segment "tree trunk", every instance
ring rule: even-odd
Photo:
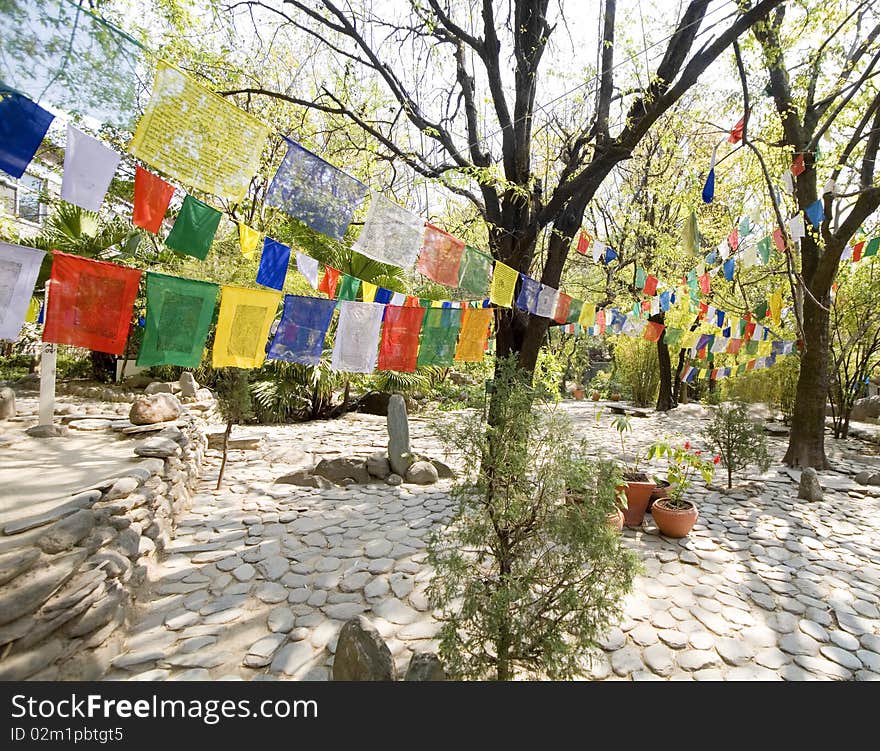
[[[228,421],[223,440],[223,449],[221,465],[218,476],[217,484],[215,489],[220,490],[221,485],[224,474],[227,461],[228,449],[228,443],[233,425],[233,421]]]
[[[789,447],[782,462],[792,467],[812,467],[818,470],[827,469],[829,465],[824,449],[825,411],[829,385],[828,371],[829,367],[829,313],[814,302],[810,295],[804,295],[803,314],[804,349],[801,361],[790,433]]]
[[[673,386],[673,377],[671,361],[669,350],[665,342],[665,328],[657,342],[658,360],[660,380],[658,397],[656,405],[656,411],[667,411],[675,408],[677,404]],[[665,325],[665,313],[661,312],[649,317],[649,321]]]

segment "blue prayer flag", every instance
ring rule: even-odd
[[[722,310],[716,310],[716,324],[720,329],[723,325],[726,313]]]
[[[379,287],[374,297],[374,303],[386,304],[386,305],[390,303],[393,296],[393,291],[382,287]]]
[[[279,290],[283,288],[288,268],[291,248],[273,239],[265,237],[256,282],[261,285]]]
[[[54,116],[26,97],[6,89],[0,89],[0,169],[17,178],[21,178],[44,137]]]
[[[806,215],[810,221],[814,228],[818,229],[824,218],[824,210],[822,201],[820,198],[808,206],[805,210]]]
[[[714,166],[709,172],[702,191],[702,199],[706,204],[711,203],[714,197],[715,173]]]
[[[726,281],[733,281],[734,272],[735,266],[735,260],[731,257],[726,260],[723,265],[723,270]]]
[[[610,247],[606,247],[605,253],[603,259],[606,265],[618,258],[618,254]]]
[[[320,362],[326,334],[336,305],[336,300],[319,297],[308,297],[285,295],[282,317],[269,347],[267,358],[317,367]]]
[[[519,294],[516,300],[516,306],[521,309],[527,311],[532,314],[537,314],[537,309],[538,297],[540,293],[541,283],[521,273],[520,276],[521,286]]]
[[[659,304],[661,311],[665,311],[669,310],[670,306],[670,300],[671,294],[669,290],[667,290],[660,293],[659,298]]]

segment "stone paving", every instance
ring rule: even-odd
[[[413,652],[436,649],[437,622],[433,619],[424,592],[431,575],[424,550],[431,529],[441,529],[453,513],[448,480],[431,486],[373,484],[321,490],[273,483],[274,479],[325,456],[366,456],[386,446],[384,418],[351,414],[342,420],[246,430],[265,434],[260,450],[231,452],[222,489],[215,492],[219,453],[210,451],[201,489],[190,512],[182,517],[167,556],[149,575],[149,589],[140,599],[124,648],[107,678],[146,680],[229,679],[327,679],[339,628],[346,619],[363,612],[384,636],[401,671]],[[689,537],[679,541],[659,536],[648,515],[642,529],[624,531],[624,542],[638,552],[645,569],[625,603],[625,618],[602,637],[602,652],[584,659],[586,679],[742,680],[880,679],[880,488],[856,485],[851,474],[877,463],[858,441],[828,442],[839,472],[820,473],[826,499],[813,505],[796,500],[798,473],[775,467],[761,477],[751,476],[731,493],[691,488],[702,517]],[[634,420],[629,449],[667,435],[685,436],[696,445],[703,408],[690,406],[669,414]],[[618,440],[607,413],[597,416],[594,404],[566,402],[577,432],[612,451]],[[412,419],[413,451],[449,461],[424,420]],[[775,457],[781,457],[784,441],[771,438]]]

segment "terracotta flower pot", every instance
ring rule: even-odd
[[[623,510],[624,518],[624,522],[626,526],[635,527],[640,526],[647,508],[650,496],[656,486],[654,482],[650,482],[628,481],[623,487],[626,495],[627,503],[627,508]]]
[[[652,515],[661,533],[665,536],[672,538],[682,538],[689,534],[700,515],[694,503],[688,501],[689,507],[685,509],[672,508],[670,500],[662,498],[653,503]]]
[[[598,401],[600,398],[600,393],[597,391],[593,391],[591,396],[593,401]]]
[[[664,480],[656,480],[655,489],[652,493],[649,500],[647,511],[651,511],[652,508],[655,501],[660,499],[669,497],[670,482]]]
[[[624,525],[624,515],[623,510],[619,509],[614,512],[606,514],[608,526],[618,532],[621,532]]]
[[[585,397],[585,389],[573,389],[573,395],[576,400],[583,400]]]
[[[621,395],[618,393],[612,393],[610,397],[612,401],[618,401],[621,399]]]

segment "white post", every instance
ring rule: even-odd
[[[43,342],[42,347],[40,375],[39,418],[39,426],[52,426],[54,419],[57,345],[55,343]],[[45,286],[44,307],[44,326],[47,313],[50,283],[47,279]]]

